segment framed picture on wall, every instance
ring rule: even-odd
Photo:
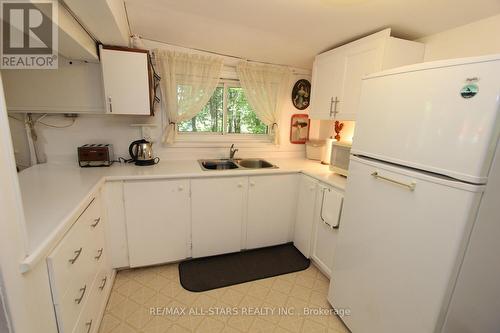
[[[304,110],[309,106],[310,100],[311,85],[309,81],[304,79],[301,79],[296,82],[293,88],[292,93],[292,101],[295,107],[300,110]]]
[[[294,144],[305,144],[308,139],[309,135],[309,126],[310,122],[309,118],[307,114],[294,114],[291,118],[290,138],[290,142]]]

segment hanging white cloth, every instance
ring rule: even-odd
[[[167,143],[171,143],[175,142],[176,124],[192,118],[201,111],[213,94],[219,82],[223,65],[222,57],[207,56],[196,54],[189,54],[166,50],[155,49],[153,52],[159,72],[163,105],[167,123],[164,127],[163,137],[163,141]]]
[[[278,146],[280,135],[279,124],[281,117],[281,105],[290,82],[291,72],[289,68],[263,64],[244,62],[240,62],[237,66],[237,71],[240,83],[251,106],[259,119],[265,124],[270,127],[271,133],[274,137],[274,143]]]

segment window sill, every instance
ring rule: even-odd
[[[189,147],[198,148],[212,148],[227,147],[234,143],[241,147],[245,147],[249,148],[254,147],[258,148],[263,147],[269,147],[274,146],[272,139],[269,135],[243,135],[239,134],[233,135],[228,134],[224,135],[202,134],[190,135],[192,134],[177,134],[174,144],[169,144],[168,147],[177,148]]]

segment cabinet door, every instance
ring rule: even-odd
[[[361,90],[362,80],[365,76],[381,70],[382,64],[384,47],[386,39],[385,37],[361,43],[346,48],[343,55],[344,59],[344,70],[342,92],[339,103],[336,105],[335,120],[355,120],[358,109]]]
[[[295,219],[298,184],[298,175],[295,174],[291,175],[274,175],[249,177],[248,204],[246,243],[246,249],[256,248],[280,244],[288,242],[293,239],[293,230]]]
[[[310,257],[312,235],[316,201],[317,188],[318,182],[312,178],[301,174],[299,184],[299,192],[298,197],[296,218],[293,241],[296,248],[300,250],[302,254],[308,258]]]
[[[242,228],[248,179],[245,177],[224,177],[222,178],[192,179],[191,183],[192,209],[192,253],[193,257],[201,257],[233,252],[240,251],[242,247]]]
[[[342,91],[342,87],[344,71],[344,58],[342,55],[342,51],[330,51],[330,52],[316,56],[313,68],[310,119],[318,119],[327,120],[331,119],[333,115],[335,98],[340,98]]]
[[[127,231],[130,265],[132,267],[151,265],[180,260],[189,257],[188,242],[190,222],[189,180],[155,180],[153,181],[129,181],[124,184],[124,193]]]
[[[149,85],[148,62],[147,53],[143,52],[135,52],[102,48],[101,46],[100,54],[105,95],[106,112],[112,114],[123,114],[150,115],[150,96]]]
[[[321,184],[318,189],[318,205],[315,230],[312,258],[326,275],[330,276],[333,264],[334,253],[337,240],[339,224],[343,199],[343,195],[332,188]]]

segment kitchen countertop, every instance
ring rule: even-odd
[[[19,173],[19,182],[23,201],[27,239],[26,258],[21,267],[21,271],[27,271],[42,257],[48,253],[51,249],[71,226],[71,222],[78,216],[82,206],[90,202],[90,196],[106,181],[153,179],[243,176],[288,173],[296,173],[300,172],[341,190],[345,190],[346,178],[330,171],[328,166],[315,161],[304,159],[266,159],[279,167],[275,169],[239,169],[219,171],[203,171],[196,160],[182,160],[170,161],[166,160],[154,166],[141,167],[130,164],[116,164],[110,167],[96,168],[81,168],[74,164],[40,164],[24,170]]]

